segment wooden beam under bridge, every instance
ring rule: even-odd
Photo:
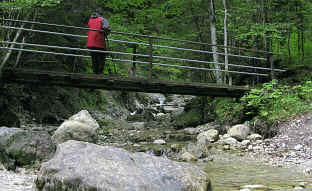
[[[176,94],[187,95],[208,96],[225,97],[241,97],[245,92],[249,90],[248,88],[240,86],[230,86],[202,83],[192,83],[180,82],[164,81],[133,78],[125,78],[113,76],[89,74],[69,73],[37,70],[5,68],[2,72],[2,77],[1,81],[4,83],[29,83],[39,85],[51,85],[72,87],[81,88],[101,89],[127,91],[155,93]]]

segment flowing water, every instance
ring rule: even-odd
[[[306,186],[306,190],[312,190],[312,179],[307,177],[296,168],[281,168],[264,165],[263,163],[249,159],[245,157],[239,157],[232,154],[222,153],[222,155],[217,154],[213,155],[214,160],[213,162],[203,163],[199,164],[200,167],[206,171],[211,179],[213,187],[213,191],[239,191],[243,186],[248,185],[263,185],[271,189],[259,189],[262,190],[292,190],[305,182]]]

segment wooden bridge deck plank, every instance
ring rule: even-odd
[[[66,86],[80,88],[84,88],[105,89],[110,90],[131,91],[140,92],[159,93],[176,94],[193,95],[206,96],[229,97],[241,97],[245,92],[249,90],[248,88],[239,86],[221,86],[216,84],[196,83],[175,82],[169,81],[150,80],[135,78],[125,78],[114,76],[88,74],[70,73],[46,71],[38,70],[5,68],[3,71],[2,82],[7,83],[29,83],[41,85],[49,85]]]

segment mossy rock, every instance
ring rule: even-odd
[[[52,142],[50,135],[46,132],[21,130],[16,128],[12,128],[0,127],[0,149],[1,153],[0,157],[0,161],[6,168],[10,170],[14,170],[18,166],[32,165],[36,160],[40,161],[50,159],[54,153],[56,149],[55,145]]]
[[[194,99],[193,99],[185,106],[184,111],[183,113],[179,115],[174,118],[176,129],[180,129],[188,127],[195,127],[199,125],[207,123],[215,120],[216,117],[212,98],[208,97],[198,97]]]

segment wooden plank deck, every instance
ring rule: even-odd
[[[125,78],[112,76],[89,74],[70,73],[47,71],[24,69],[20,69],[4,68],[1,81],[4,83],[29,83],[41,85],[49,85],[64,86],[80,88],[101,89],[140,92],[173,94],[190,95],[207,96],[226,97],[241,97],[245,92],[249,90],[248,88],[240,86],[221,86],[216,84],[192,83],[176,82],[168,81],[150,80],[135,78]]]

